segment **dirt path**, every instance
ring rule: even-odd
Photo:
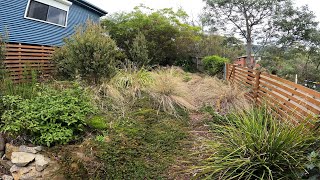
[[[168,174],[168,179],[175,180],[187,180],[192,179],[193,176],[197,174],[197,170],[191,170],[191,166],[196,166],[199,161],[206,158],[201,154],[199,154],[204,147],[203,142],[211,138],[212,138],[212,134],[209,132],[209,128],[206,122],[211,116],[199,112],[195,112],[190,114],[190,129],[189,131],[190,137],[189,141],[185,142],[184,151],[188,153],[182,157],[178,157],[175,164],[169,169]]]

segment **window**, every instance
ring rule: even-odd
[[[71,4],[72,3],[62,1],[60,0],[30,0],[29,3],[26,13],[26,18],[37,20],[44,22],[48,22],[49,23],[66,27],[68,11]],[[61,4],[63,2],[66,4]]]

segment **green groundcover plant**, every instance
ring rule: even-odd
[[[4,112],[1,118],[1,132],[7,133],[14,136],[19,135],[25,135],[31,139],[33,143],[50,146],[56,144],[64,144],[74,139],[84,129],[86,117],[95,111],[94,109],[85,93],[81,87],[76,84],[74,87],[63,90],[57,90],[47,87],[40,90],[37,96],[30,99],[23,99],[19,96],[3,96],[2,99]]]
[[[305,170],[304,165],[307,161],[306,155],[309,149],[314,143],[314,135],[302,125],[298,126],[292,126],[279,121],[272,116],[265,108],[260,108],[237,114],[230,115],[221,121],[221,115],[219,121],[215,121],[211,126],[213,131],[217,136],[218,140],[208,142],[209,150],[208,157],[203,166],[199,167],[202,172],[198,175],[207,179],[213,178],[216,179],[299,179],[301,175]]]

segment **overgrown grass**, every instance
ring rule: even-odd
[[[153,106],[159,110],[172,114],[177,114],[177,109],[182,108],[189,111],[199,110],[202,106],[213,106],[220,112],[226,113],[227,112],[234,109],[244,109],[249,107],[249,103],[244,96],[245,92],[236,86],[226,83],[218,79],[210,77],[187,73],[177,67],[161,68],[152,71],[148,71],[144,69],[139,70],[131,67],[120,71],[110,80],[95,88],[95,98],[98,104],[103,108],[110,108],[111,101],[114,103],[113,108],[121,108],[124,114],[127,110],[127,104],[133,104],[143,93],[149,95],[153,100]]]
[[[163,112],[157,113],[157,110],[150,108],[151,103],[149,98],[140,98],[131,106],[131,110],[124,116],[112,116],[106,119],[106,126],[103,128],[99,125],[100,132],[86,144],[82,145],[75,151],[78,152],[82,147],[86,158],[82,158],[73,153],[64,154],[62,161],[65,175],[69,179],[73,179],[79,177],[85,178],[108,179],[163,179],[165,175],[164,172],[173,162],[176,155],[182,153],[181,148],[181,141],[187,138],[187,133],[186,129],[187,123],[187,116],[181,112],[180,115],[185,117],[182,119],[178,119],[174,116]],[[69,166],[73,163],[77,164],[78,169],[76,171]],[[66,151],[63,147],[62,151]]]
[[[314,144],[315,140],[313,134],[302,125],[298,126],[293,126],[280,122],[276,119],[264,108],[260,108],[230,115],[218,123],[216,122],[211,124],[212,132],[217,135],[217,140],[208,142],[207,141],[208,149],[207,153],[210,157],[204,161],[202,166],[198,167],[201,172],[197,176],[207,179],[298,179],[305,170],[304,163],[307,161],[306,154],[309,148]]]

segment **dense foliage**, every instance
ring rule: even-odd
[[[213,76],[216,75],[220,74],[220,76],[223,72],[223,69],[225,65],[225,63],[228,63],[229,61],[228,59],[224,58],[214,55],[215,56],[210,56],[204,57],[202,61],[204,68],[204,69],[208,74]]]
[[[118,46],[125,51],[128,57],[130,57],[130,50],[135,48],[130,48],[131,44],[135,45],[134,40],[142,33],[145,37],[145,39],[147,50],[149,59],[151,60],[149,64],[152,65],[158,64],[163,65],[173,64],[180,59],[189,59],[195,55],[195,43],[200,40],[199,34],[200,32],[200,28],[188,24],[183,20],[187,17],[186,13],[181,10],[174,12],[172,9],[152,10],[145,7],[136,7],[134,11],[127,13],[118,13],[111,15],[105,20],[102,23],[109,33],[111,37],[116,41]]]
[[[217,135],[218,141],[215,140],[209,143],[209,148],[213,148],[209,158],[205,161],[205,165],[199,168],[204,172],[200,176],[215,178],[232,179],[299,179],[305,169],[304,165],[307,161],[306,154],[315,142],[315,138],[310,131],[306,130],[303,125],[293,126],[279,121],[275,118],[264,108],[260,108],[241,113],[233,114],[228,117],[216,120],[211,124],[212,132]],[[216,117],[221,118],[221,116]]]
[[[65,45],[60,48],[56,49],[53,59],[57,70],[57,75],[65,79],[74,79],[78,76],[83,79],[91,83],[95,83],[99,82],[103,78],[108,78],[113,74],[117,64],[117,58],[121,55],[117,47],[115,42],[108,36],[105,33],[101,27],[88,22],[85,27],[80,27],[77,29],[75,34],[65,41]]]
[[[65,144],[74,139],[83,129],[86,123],[86,117],[94,112],[93,106],[89,104],[90,100],[86,96],[80,86],[77,85],[69,89],[66,89],[61,91],[50,88],[45,88],[37,92],[39,94],[31,99],[23,99],[19,96],[5,96],[0,99],[3,101],[4,109],[5,110],[1,118],[1,132],[8,133],[14,136],[21,135],[25,135],[31,139],[36,144],[38,144],[50,146],[56,144]]]

